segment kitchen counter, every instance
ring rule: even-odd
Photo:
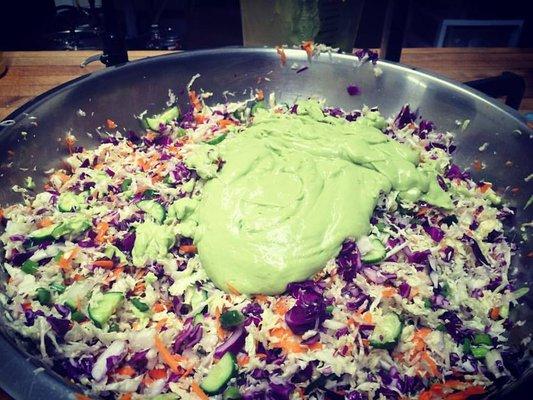
[[[403,51],[401,63],[433,71],[458,81],[466,81],[500,75],[502,71],[512,71],[526,78],[526,90],[520,112],[533,112],[533,49],[491,48],[408,48]],[[80,63],[88,57],[97,53],[97,51],[25,51],[21,52],[5,52],[4,56],[8,65],[8,69],[4,76],[0,78],[0,121],[10,113],[34,97],[56,86],[88,73],[104,68],[100,62],[91,63],[85,68],[80,68]],[[129,51],[129,59],[133,60],[168,53],[164,51]]]
[[[533,112],[533,49],[481,48],[412,48],[403,50],[401,62],[416,67],[433,71],[458,81],[466,81],[500,75],[503,71],[512,71],[524,77],[526,81],[526,89],[520,112]],[[104,68],[100,62],[93,63],[82,69],[79,64],[88,57],[98,52],[94,51],[25,51],[23,52],[5,52],[4,57],[8,67],[7,71],[0,79],[0,121],[8,116],[11,112],[36,96],[56,86],[88,73]],[[129,59],[133,60],[168,53],[164,51],[129,51]],[[10,400],[9,396],[0,389],[0,400]]]

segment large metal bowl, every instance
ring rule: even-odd
[[[407,102],[426,119],[433,120],[439,128],[457,132],[456,163],[467,168],[477,159],[487,166],[481,171],[472,171],[475,178],[483,178],[494,183],[508,194],[507,199],[519,210],[515,226],[532,219],[532,208],[522,210],[533,189],[524,180],[532,171],[532,133],[518,113],[498,102],[461,84],[402,65],[380,61],[377,65],[384,73],[377,78],[371,64],[354,67],[355,57],[344,55],[323,55],[305,71],[297,74],[290,66],[293,62],[303,65],[308,62],[304,51],[287,50],[288,66],[282,67],[274,49],[225,49],[190,52],[145,59],[86,75],[43,94],[25,105],[8,117],[16,122],[12,125],[0,127],[0,204],[5,205],[20,200],[20,196],[11,190],[12,185],[21,184],[26,176],[32,175],[39,186],[44,180],[44,171],[57,165],[64,155],[64,147],[60,142],[69,130],[78,137],[80,146],[96,146],[98,141],[85,133],[92,133],[110,117],[122,129],[138,129],[138,121],[133,117],[147,108],[149,112],[159,112],[164,106],[171,88],[178,96],[181,107],[186,105],[185,87],[195,73],[201,74],[194,86],[214,93],[212,102],[224,101],[223,91],[234,92],[236,100],[248,97],[243,93],[257,87],[263,89],[266,96],[275,91],[277,101],[293,102],[296,98],[317,95],[325,98],[328,105],[352,109],[377,105],[385,116],[393,115]],[[76,388],[50,372],[34,373],[41,364],[24,350],[24,346],[5,328],[0,317],[0,385],[17,400],[69,399]],[[518,343],[532,332],[531,295],[525,305],[516,311],[516,317],[527,321],[525,325],[513,329],[510,335],[511,343]],[[531,251],[531,243],[520,243],[520,254],[514,258],[519,280],[529,282],[532,274],[525,255]],[[357,84],[361,89],[360,96],[349,96],[345,90],[348,84]],[[464,131],[457,125],[466,120],[471,121]],[[488,147],[483,153],[477,149],[487,141]],[[83,117],[76,112],[80,109],[87,114]],[[509,190],[516,187],[521,189],[516,193]],[[505,390],[495,395],[501,399]]]

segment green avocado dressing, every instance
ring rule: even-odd
[[[362,119],[352,123],[323,115],[318,103],[310,101],[299,103],[298,115],[278,114],[262,111],[257,114],[253,125],[240,134],[216,146],[216,152],[225,162],[224,167],[205,184],[199,204],[187,213],[180,213],[184,223],[195,223],[194,238],[202,265],[216,286],[227,291],[231,287],[242,293],[278,294],[284,291],[288,283],[306,279],[322,269],[327,262],[338,254],[342,243],[348,237],[357,239],[369,233],[370,227],[369,221],[381,193],[397,189],[401,198],[408,201],[422,200],[446,208],[452,207],[449,197],[438,185],[434,176],[417,167],[419,154],[410,147],[390,139],[375,127],[374,121]],[[212,164],[214,146],[206,145],[191,161],[197,167],[203,164],[198,155],[205,154],[205,164]]]

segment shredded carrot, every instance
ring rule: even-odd
[[[209,400],[209,398],[200,387],[196,382],[192,382],[191,385],[191,391],[201,400]]]
[[[477,395],[485,393],[485,388],[481,386],[478,385],[469,387],[462,391],[457,393],[451,394],[445,397],[446,400],[465,400],[469,398],[470,396]]]
[[[157,334],[154,337],[155,346],[158,351],[160,356],[164,363],[168,365],[173,372],[178,373],[179,371],[179,364],[175,359],[162,341]]]
[[[107,232],[109,228],[109,224],[107,222],[101,221],[103,222],[98,223],[96,227],[96,231],[97,235],[96,235],[95,239],[97,243],[103,243],[104,241],[105,235]]]
[[[238,296],[242,295],[241,294],[230,282],[226,282],[227,287],[231,294]]]
[[[437,376],[438,374],[438,370],[437,366],[435,362],[429,355],[426,351],[421,353],[421,358],[426,364],[427,365],[432,376]]]
[[[67,257],[62,256],[59,261],[58,263],[59,267],[65,271],[69,271],[72,269],[71,262],[73,260],[74,260],[79,252],[79,247],[75,247],[71,252],[69,256]]]
[[[274,308],[274,312],[279,315],[282,316],[284,316],[287,312],[289,309],[289,308],[285,299],[281,298],[275,303]]]
[[[202,105],[195,91],[191,90],[193,91],[189,91],[188,96],[189,94],[189,100],[196,110],[199,111],[202,109]]]
[[[120,400],[132,400],[132,394],[130,393],[125,393],[121,395]]]
[[[318,342],[308,345],[309,349],[313,350],[314,351],[322,350],[323,348],[323,344],[319,342]]]
[[[367,311],[362,315],[363,321],[367,324],[373,324],[373,317],[371,312]]]
[[[257,90],[256,96],[255,96],[258,101],[260,101],[264,100],[264,94],[263,90],[259,89],[260,90]]]
[[[231,120],[227,119],[221,119],[223,120],[219,120],[217,123],[221,128],[225,128],[232,125],[235,125],[235,122]]]
[[[106,119],[106,127],[109,129],[113,129],[117,128],[117,124],[112,120],[110,119]]]
[[[0,208],[0,219],[4,218],[4,214],[5,216],[4,211],[4,210]]]
[[[156,380],[160,379],[164,379],[167,377],[167,373],[166,369],[162,368],[158,368],[160,369],[153,369],[147,372],[152,379]]]
[[[163,304],[158,302],[153,305],[152,310],[157,313],[160,312],[165,311],[166,308],[165,307]]]
[[[155,327],[156,331],[158,332],[162,331],[160,330],[165,326],[168,319],[166,318],[164,318],[157,322],[157,323]]]
[[[66,138],[65,141],[68,152],[71,154],[73,153],[74,147],[76,140],[74,136],[69,134]]]
[[[149,386],[155,381],[152,378],[147,375],[143,378],[142,382],[144,386]]]
[[[57,172],[52,176],[56,176],[62,183],[64,183],[69,180],[70,176],[62,172]]]
[[[275,328],[270,331],[271,336],[278,338],[279,342],[273,344],[273,347],[281,348],[286,354],[291,353],[302,353],[306,351],[306,347],[302,346],[298,338],[292,332],[287,329],[281,327],[279,328]]]
[[[133,294],[138,295],[144,293],[146,289],[146,284],[143,282],[137,282],[139,283],[135,284],[133,291]]]
[[[101,259],[93,262],[93,264],[95,267],[106,268],[106,269],[113,268],[114,264],[115,263],[111,260],[107,259]]]
[[[203,124],[205,122],[206,118],[201,114],[196,114],[194,117],[195,122],[198,124]]]
[[[194,245],[182,245],[179,247],[179,251],[185,254],[196,254],[197,252],[197,247]]]
[[[53,221],[52,218],[48,217],[46,217],[42,219],[37,223],[37,225],[40,229],[41,228],[47,227],[53,225]],[[0,217],[1,219],[1,215]]]
[[[135,369],[128,365],[125,365],[117,370],[116,373],[119,375],[129,376],[131,377],[136,375],[136,373]]]
[[[480,171],[483,169],[483,166],[481,161],[476,159],[472,164],[474,170],[479,172]]]
[[[417,216],[423,216],[429,211],[429,207],[422,206],[417,213]]]
[[[267,300],[267,296],[265,295],[257,294],[259,295],[254,295],[255,300],[256,300],[261,303],[265,302]]]
[[[76,400],[90,400],[92,399],[88,396],[83,394],[77,393],[75,395]]]
[[[313,41],[306,41],[301,43],[301,48],[306,51],[308,58],[311,58],[313,54]]]
[[[153,132],[147,132],[145,135],[145,137],[147,140],[152,141],[156,138],[156,134]]]
[[[280,57],[280,61],[282,66],[285,66],[287,61],[287,57],[285,52],[284,49],[278,46],[276,48],[277,53]]]
[[[382,297],[385,298],[390,298],[394,296],[397,292],[395,288],[393,287],[388,287],[382,290]]]
[[[478,188],[481,193],[485,193],[486,192],[490,189],[491,189],[492,185],[491,183],[483,183],[483,185],[482,185]]]
[[[249,356],[245,355],[241,356],[237,359],[237,364],[241,367],[245,366],[249,363],[250,359]]]
[[[490,310],[490,314],[489,314],[491,319],[493,320],[497,320],[499,318],[500,314],[500,307],[495,307]]]

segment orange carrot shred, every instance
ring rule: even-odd
[[[175,373],[179,373],[179,364],[166,347],[162,341],[157,334],[154,337],[155,346],[158,351],[160,356],[164,363],[168,365],[171,370]]]
[[[112,120],[110,119],[106,119],[106,125],[108,129],[113,129],[117,128],[117,124]]]
[[[226,282],[227,287],[231,294],[238,296],[241,294],[230,282]]]
[[[130,393],[125,393],[121,395],[120,400],[131,400],[132,398],[132,394]]]
[[[179,251],[185,254],[196,254],[197,252],[197,247],[194,245],[182,245],[179,247]]]
[[[209,398],[196,382],[193,382],[191,385],[191,391],[201,400],[209,400]]]
[[[77,393],[75,395],[76,400],[90,400],[92,399],[88,396],[83,394]]]
[[[500,307],[493,307],[490,311],[490,315],[489,315],[492,320],[497,320],[499,318],[500,314]]]
[[[106,268],[106,269],[113,268],[114,264],[115,263],[111,260],[107,259],[101,259],[93,262],[93,264],[95,267]]]
[[[281,65],[284,66],[285,66],[287,61],[287,57],[285,52],[284,49],[278,46],[276,48],[277,53],[280,57]]]
[[[129,376],[131,377],[136,375],[136,372],[134,368],[133,368],[129,365],[125,365],[117,370],[116,373],[119,375]]]

